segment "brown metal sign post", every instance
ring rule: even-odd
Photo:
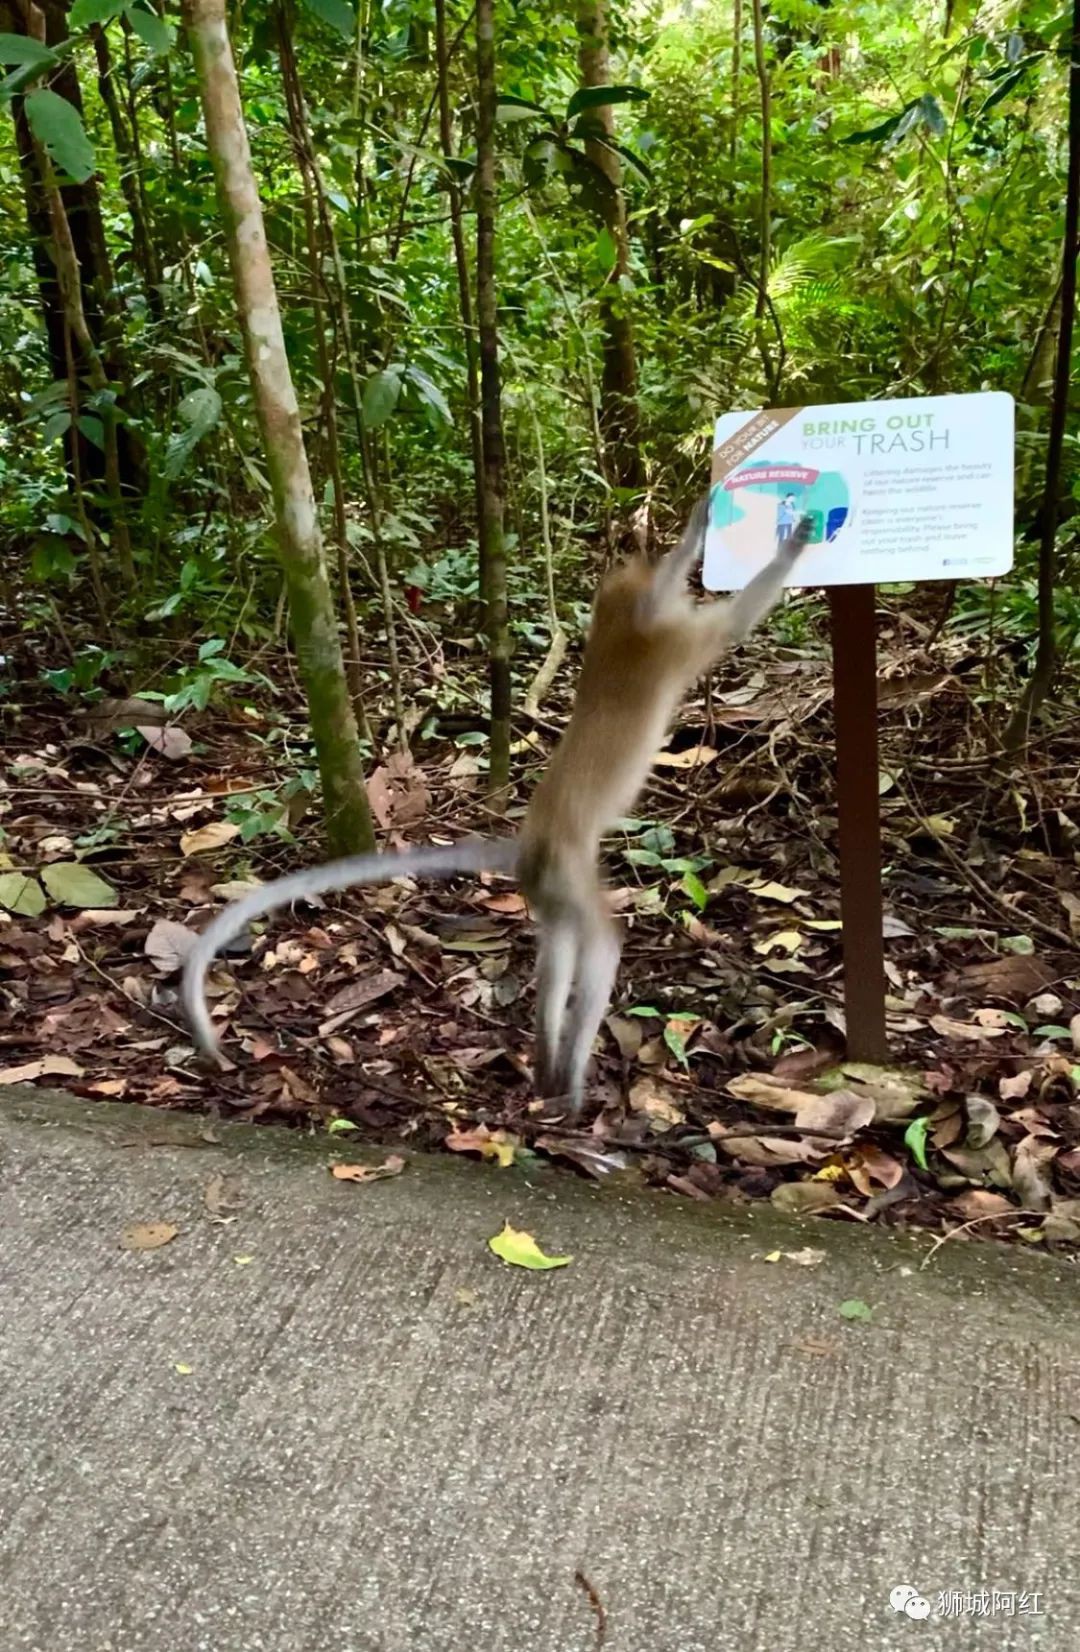
[[[853,1060],[881,1063],[888,1059],[884,998],[885,990],[877,717],[875,586],[867,584],[828,587],[832,638],[842,932],[847,1056]]]

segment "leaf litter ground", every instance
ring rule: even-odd
[[[204,714],[166,733],[136,705],[105,702],[83,718],[57,712],[57,700],[25,696],[0,782],[6,863],[0,875],[1,1082],[53,1081],[82,1094],[280,1122],[368,1141],[475,1153],[506,1174],[549,1159],[585,1175],[637,1179],[694,1199],[769,1199],[792,1212],[1018,1238],[1052,1248],[1080,1242],[1080,973],[1074,730],[1059,713],[1015,768],[992,772],[984,759],[996,709],[972,690],[971,664],[955,641],[925,649],[900,619],[884,631],[881,724],[889,1033],[895,1065],[879,1071],[844,1063],[829,675],[821,650],[758,644],[687,709],[637,813],[607,844],[612,903],[627,931],[619,989],[598,1050],[590,1108],[580,1122],[539,1107],[530,1090],[533,942],[522,897],[499,879],[363,891],[281,915],[262,935],[245,937],[212,974],[213,1009],[228,1061],[211,1073],[194,1058],[175,994],[189,937],[227,897],[319,854],[317,833],[296,797],[287,806],[296,842],[247,832],[280,805],[281,719]],[[388,843],[440,839],[485,826],[472,723],[458,718],[374,767],[369,795]],[[520,730],[521,805],[562,720],[554,710]]]

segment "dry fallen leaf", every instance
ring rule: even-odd
[[[768,1110],[794,1115],[804,1105],[817,1103],[821,1099],[816,1093],[787,1086],[765,1077],[747,1073],[728,1080],[726,1092],[735,1098]]]
[[[862,1143],[855,1147],[844,1159],[845,1168],[852,1182],[865,1197],[870,1198],[872,1191],[871,1182],[876,1182],[886,1188],[893,1188],[902,1180],[905,1173],[904,1165],[872,1143]]]
[[[837,1342],[822,1338],[808,1337],[798,1338],[792,1345],[801,1352],[817,1357],[829,1357],[836,1353],[838,1346]]]
[[[242,1207],[244,1202],[237,1183],[218,1171],[210,1177],[205,1187],[203,1196],[206,1209],[212,1217],[221,1220]]]
[[[396,1176],[402,1173],[406,1161],[398,1155],[391,1155],[380,1165],[373,1165],[337,1163],[330,1166],[331,1175],[336,1179],[359,1183],[364,1183]]]
[[[1015,1002],[1022,1002],[1041,991],[1056,976],[1053,967],[1035,955],[1011,954],[994,960],[965,966],[957,972],[956,978],[967,992],[983,995],[990,995]]]
[[[68,1057],[60,1055],[46,1055],[32,1062],[0,1069],[0,1085],[9,1085],[29,1082],[44,1076],[82,1077],[84,1070],[75,1061]]]
[[[98,1081],[88,1086],[90,1092],[108,1097],[119,1096],[126,1093],[129,1081],[125,1078]]]
[[[183,834],[180,840],[181,853],[186,857],[219,849],[232,841],[239,835],[240,827],[230,822],[222,821],[212,821],[194,830]]]
[[[146,937],[143,949],[161,975],[166,976],[181,969],[197,938],[196,933],[182,924],[170,919],[159,919],[152,926]]]
[[[833,1183],[815,1180],[782,1183],[772,1190],[770,1201],[775,1207],[789,1214],[797,1216],[817,1214],[842,1203],[840,1195]]]
[[[1010,1215],[1015,1213],[1017,1208],[1013,1201],[1001,1194],[984,1189],[970,1189],[949,1201],[950,1209],[958,1214],[966,1221],[976,1220],[997,1215]]]
[[[80,911],[70,920],[69,927],[72,933],[80,933],[89,928],[120,927],[130,924],[140,916],[140,909],[99,908]]]
[[[859,1095],[849,1090],[837,1090],[823,1094],[808,1094],[798,1107],[795,1114],[795,1123],[798,1129],[848,1135],[853,1134],[869,1125],[875,1119],[875,1105],[873,1099]]]
[[[330,998],[324,1007],[324,1016],[318,1028],[319,1036],[326,1039],[364,1008],[404,985],[405,977],[393,970],[383,969],[349,983]]]
[[[516,1149],[520,1144],[518,1139],[501,1130],[490,1132],[486,1126],[480,1125],[474,1129],[465,1131],[452,1130],[442,1143],[447,1149],[457,1152],[475,1152],[486,1158],[494,1159],[502,1169],[513,1165]]]
[[[824,1152],[828,1152],[833,1144],[804,1138],[771,1137],[763,1135],[745,1136],[735,1131],[729,1136],[710,1134],[721,1151],[745,1164],[766,1167],[787,1164],[819,1162]]]
[[[185,730],[177,725],[166,724],[154,727],[136,724],[137,729],[150,747],[166,758],[174,761],[181,759],[189,754],[192,748],[192,740]]]
[[[508,915],[524,914],[527,910],[527,905],[524,895],[516,891],[507,891],[482,898],[479,903],[487,910]]]
[[[173,1224],[162,1222],[130,1224],[123,1230],[120,1241],[121,1247],[128,1250],[139,1251],[157,1249],[171,1242],[181,1230]]]
[[[756,953],[766,956],[774,950],[779,950],[791,955],[804,946],[805,938],[799,930],[789,929],[774,932],[760,940],[753,942],[753,948]]]
[[[1032,1083],[1033,1074],[1031,1069],[1026,1069],[1010,1076],[1002,1076],[998,1082],[999,1096],[1005,1101],[1021,1100],[1027,1095]]]
[[[1041,1140],[1029,1134],[1017,1144],[1012,1163],[1012,1185],[1020,1204],[1027,1210],[1045,1210],[1050,1202],[1051,1190],[1048,1167],[1058,1151],[1055,1143]]]
[[[807,892],[797,888],[786,886],[774,881],[761,881],[763,882],[747,885],[748,892],[759,898],[778,902],[784,904],[789,904],[799,899],[804,899],[808,898]]]
[[[718,752],[713,748],[702,744],[680,751],[660,751],[654,756],[653,766],[658,768],[689,769],[706,766],[717,760]]]
[[[937,1014],[929,1018],[929,1026],[942,1037],[960,1040],[978,1041],[1001,1037],[1007,1029],[1003,1026],[983,1026],[976,1023],[963,1022],[941,1014]]]
[[[630,1091],[629,1103],[632,1110],[646,1115],[651,1120],[654,1130],[663,1131],[685,1122],[685,1114],[673,1098],[673,1092],[659,1083],[655,1078],[645,1075],[635,1081]]]

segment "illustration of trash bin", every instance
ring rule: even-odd
[[[823,537],[824,519],[822,511],[818,509],[809,509],[804,514],[810,518],[810,530],[807,543],[812,544],[820,543]]]

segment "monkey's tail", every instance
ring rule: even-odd
[[[198,936],[186,959],[180,997],[198,1046],[208,1054],[216,1052],[217,1040],[205,1000],[205,977],[216,953],[250,922],[300,898],[389,881],[400,876],[443,877],[486,870],[514,874],[519,859],[517,838],[470,838],[454,844],[419,846],[397,853],[355,855],[289,874],[229,904]]]

